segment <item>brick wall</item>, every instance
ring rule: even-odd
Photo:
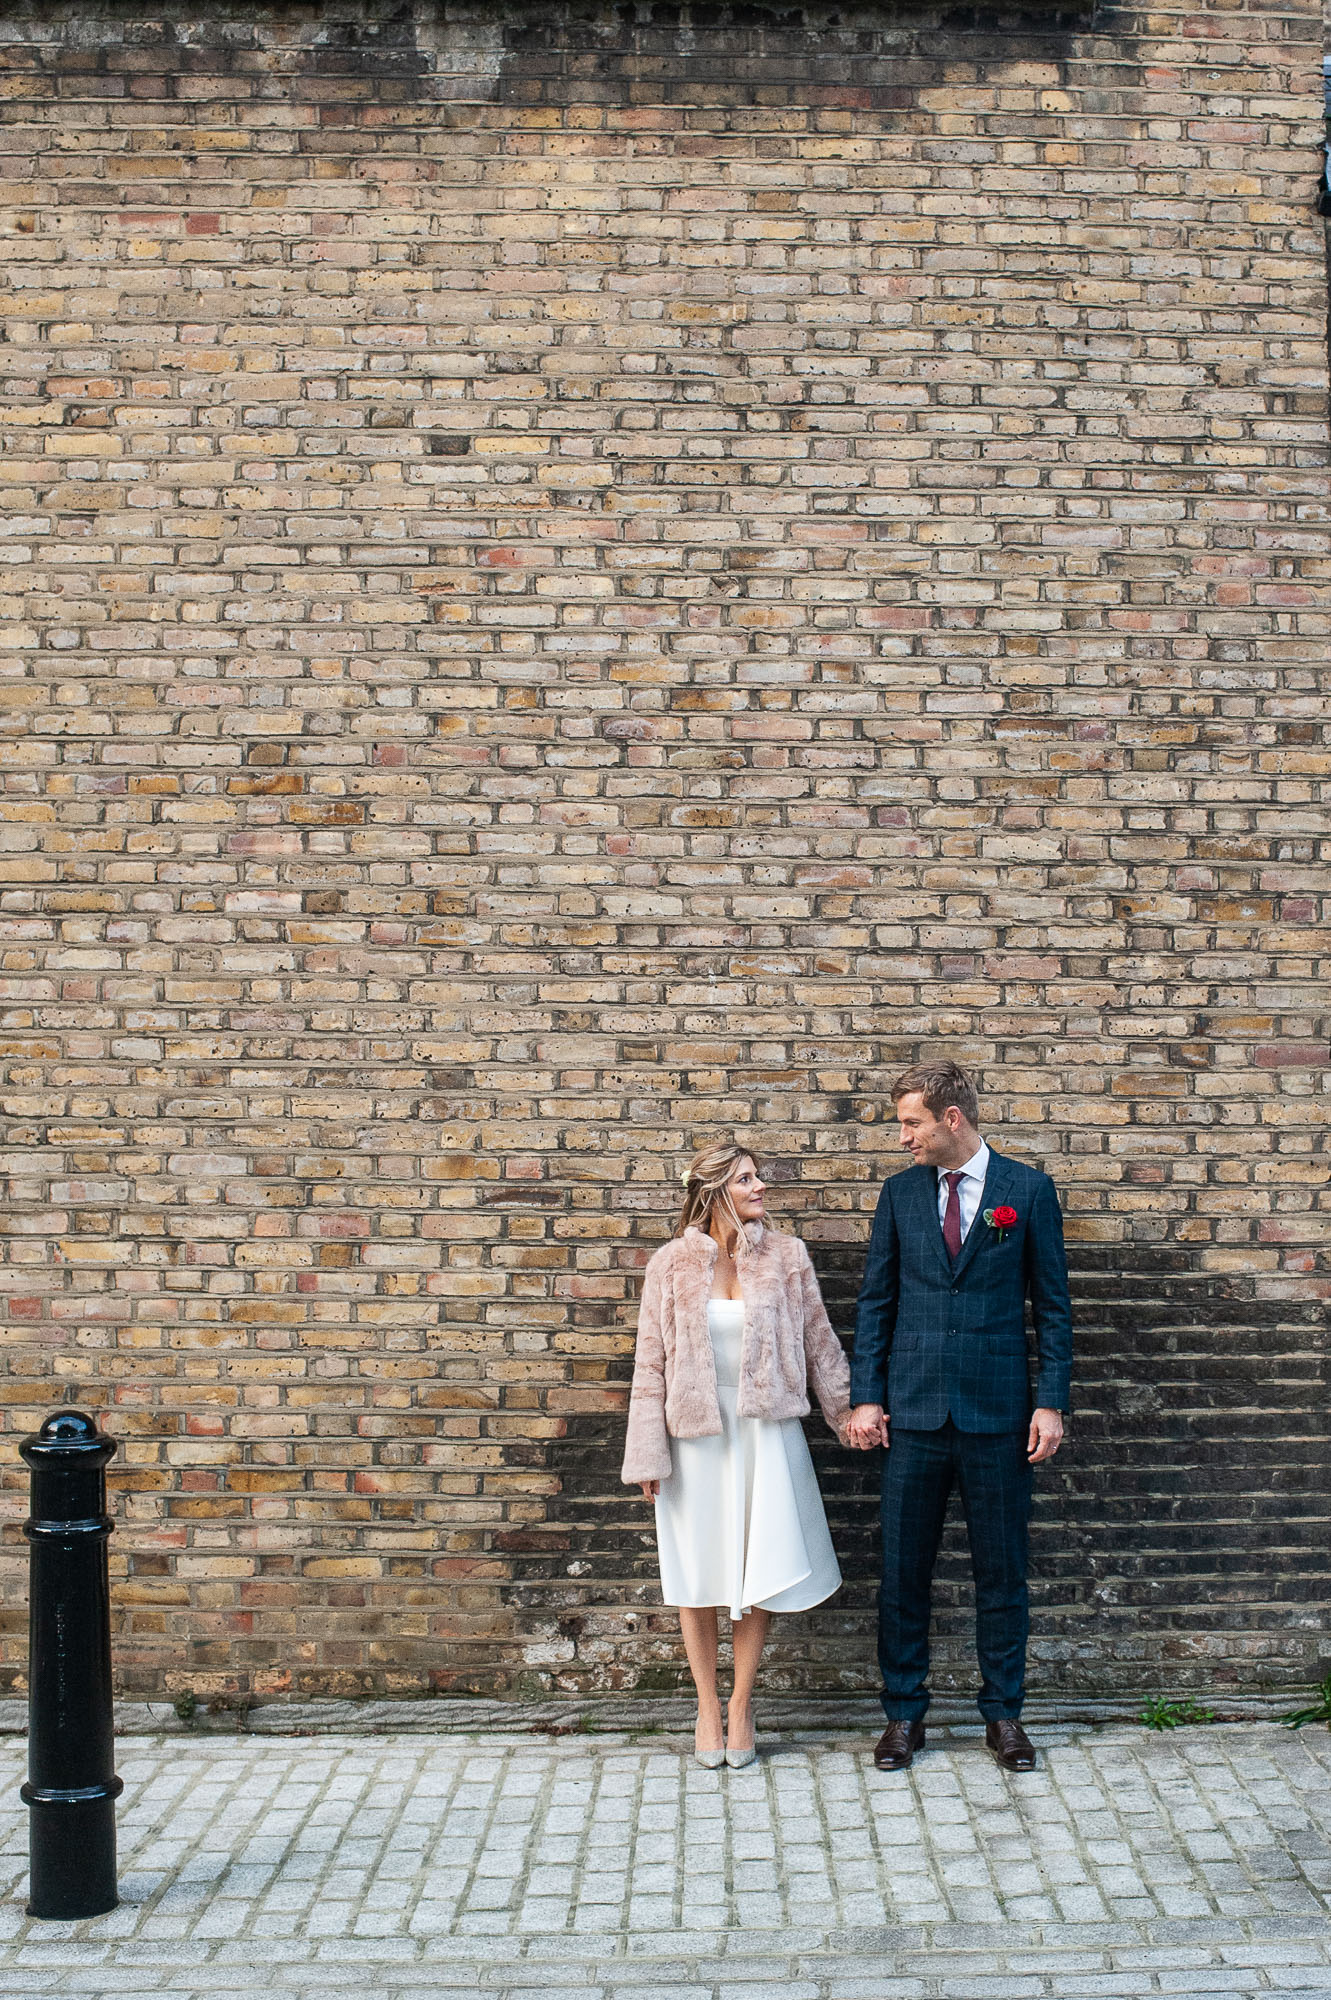
[[[4,1456],[9,1674],[23,1676],[21,1434],[61,1400],[98,1408],[116,1435],[118,1664],[125,1688],[222,1694],[672,1686],[681,1664],[641,1506],[616,1475],[640,1269],[671,1225],[680,1163],[705,1136],[748,1131],[846,1326],[878,1183],[896,1161],[887,1085],[900,1063],[944,1047],[982,1074],[990,1132],[1056,1176],[1068,1211],[1081,1351],[1073,1443],[1040,1489],[1033,1683],[1040,1689],[1268,1688],[1327,1670],[1328,1411],[1320,945],[1328,623],[1325,254],[1317,215],[1321,20],[1311,4],[957,15],[871,7],[427,6],[0,7],[3,873]],[[823,1689],[869,1684],[872,1548],[867,1467],[819,1446],[847,1590],[781,1630],[770,1682]],[[950,1544],[942,1613],[944,1670],[968,1684],[965,1561]]]

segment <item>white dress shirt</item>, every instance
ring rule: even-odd
[[[950,1186],[944,1176],[946,1172],[959,1171],[963,1177],[958,1185],[962,1241],[966,1238],[978,1212],[991,1153],[986,1143],[981,1141],[979,1148],[960,1169],[939,1170],[938,1189],[938,1208],[940,1224],[945,1220]]]

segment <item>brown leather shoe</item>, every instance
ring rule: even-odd
[[[899,1720],[890,1721],[875,1747],[873,1761],[876,1768],[885,1771],[894,1771],[908,1768],[916,1751],[924,1747],[927,1736],[923,1719],[910,1722]]]
[[[1000,1719],[988,1723],[986,1729],[986,1745],[997,1762],[1005,1769],[1017,1772],[1031,1771],[1036,1765],[1036,1751],[1019,1723],[1014,1719]]]

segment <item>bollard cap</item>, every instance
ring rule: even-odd
[[[55,1412],[45,1419],[38,1434],[41,1439],[67,1443],[91,1440],[97,1436],[96,1420],[81,1410],[70,1409]]]
[[[21,1455],[29,1465],[77,1465],[96,1466],[105,1463],[117,1450],[116,1441],[98,1430],[96,1419],[82,1410],[61,1408],[46,1418],[37,1434],[26,1437],[19,1445]]]

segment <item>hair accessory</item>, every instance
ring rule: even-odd
[[[681,1184],[687,1187],[691,1177],[691,1168],[686,1168],[680,1173],[680,1177]]]

